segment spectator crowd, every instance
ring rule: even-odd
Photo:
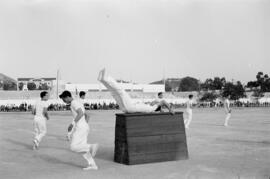
[[[25,103],[17,104],[9,104],[3,105],[5,104],[0,105],[0,112],[18,112],[31,111],[33,107],[33,104],[29,104]],[[115,103],[112,102],[108,103],[102,102],[104,103],[84,103],[85,109],[88,110],[112,110],[119,109],[119,106]],[[230,103],[231,107],[270,107],[270,103],[268,102],[261,103],[257,102],[246,102],[234,101]],[[219,101],[221,102],[199,102],[193,105],[199,108],[210,108],[214,107],[216,108],[223,107],[223,102]],[[60,103],[54,103],[49,105],[48,110],[51,111],[63,111],[70,110],[70,106]],[[183,108],[185,107],[185,103],[177,104],[170,103],[172,104],[174,108]]]

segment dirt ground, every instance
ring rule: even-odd
[[[225,115],[223,109],[194,109],[193,116],[193,120],[187,132],[187,139],[189,155],[189,159],[177,161],[136,165],[129,166],[113,162],[115,113],[120,111],[91,111],[90,131],[89,140],[90,143],[99,143],[100,147],[95,159],[100,169],[96,171],[83,171],[82,169],[86,164],[85,160],[79,155],[69,150],[69,144],[65,139],[67,127],[72,119],[70,112],[51,112],[51,118],[47,124],[48,132],[37,151],[32,151],[32,143],[33,131],[32,127],[33,117],[28,113],[0,113],[0,178],[31,179],[45,179],[63,178],[67,179],[72,178],[78,179],[101,178],[115,179],[130,178],[138,179],[142,178],[165,179],[173,179],[186,178],[190,179],[201,178],[211,179],[222,178],[270,178],[270,108],[241,108],[233,110],[232,117],[228,127],[223,126]]]

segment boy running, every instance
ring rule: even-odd
[[[34,130],[35,134],[33,142],[33,150],[37,150],[42,139],[46,134],[47,130],[46,124],[46,120],[49,120],[47,109],[49,105],[48,102],[49,96],[48,92],[44,91],[40,93],[41,100],[37,101],[34,108],[33,107],[32,114],[36,116],[34,116]]]
[[[186,114],[187,116],[185,122],[185,128],[188,129],[189,129],[189,126],[192,120],[192,113],[193,103],[192,98],[193,100],[193,95],[189,95],[188,98],[189,98],[187,102],[186,103]]]
[[[224,126],[227,127],[228,125],[229,120],[231,116],[231,112],[230,105],[229,96],[228,96],[224,98],[224,106],[226,114],[225,123],[224,121]]]
[[[68,130],[69,133],[71,133],[70,138],[70,147],[71,151],[79,153],[82,153],[84,158],[87,160],[88,166],[82,169],[87,170],[88,170],[92,169],[97,170],[98,168],[93,158],[96,154],[96,152],[98,148],[98,144],[88,144],[87,141],[88,136],[89,132],[89,127],[87,119],[85,112],[85,109],[82,103],[78,100],[73,99],[70,92],[68,91],[64,91],[59,97],[67,104],[71,104],[71,110],[74,118],[73,122],[69,125]]]

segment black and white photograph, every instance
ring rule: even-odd
[[[5,179],[177,179],[270,179],[270,0],[0,0],[0,178]]]

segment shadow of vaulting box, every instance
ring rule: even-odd
[[[177,112],[174,116],[169,113],[140,113],[120,114],[116,114],[115,138],[115,142],[114,161],[116,162],[130,165],[135,164],[169,161],[185,159],[188,159],[188,151],[187,147],[185,130],[182,112]]]

